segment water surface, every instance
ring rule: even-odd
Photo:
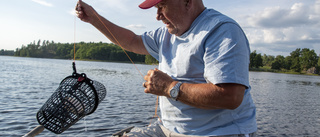
[[[142,127],[149,124],[150,120],[154,113],[154,108],[156,97],[148,94],[144,93],[142,85],[144,81],[142,77],[132,64],[123,63],[76,61],[77,69],[79,73],[86,73],[88,77],[105,85],[107,89],[107,95],[94,113],[86,117],[61,134],[57,135],[47,130],[38,135],[40,137],[70,136],[85,137],[102,137],[109,136],[113,133],[127,127],[134,126]],[[316,76],[295,75],[258,72],[250,72],[250,83],[252,87],[252,96],[257,108],[258,136],[318,136],[320,127],[320,93],[320,77]],[[12,57],[0,56],[0,136],[7,137],[20,137],[38,125],[35,114],[56,89],[61,81],[66,77],[72,74],[72,60],[44,59]],[[144,76],[149,69],[153,69],[158,66],[136,64],[138,68]]]

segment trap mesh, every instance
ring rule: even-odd
[[[37,114],[37,119],[40,125],[42,125],[47,129],[57,134],[62,133],[82,118],[87,115],[89,115],[95,111],[99,103],[105,98],[106,94],[106,89],[103,84],[92,80],[86,77],[85,73],[81,74],[75,73],[71,76],[67,77],[61,82],[59,86],[56,90],[47,101],[40,109]]]

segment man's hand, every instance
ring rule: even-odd
[[[76,13],[78,17],[79,18],[83,21],[85,22],[92,23],[94,19],[95,19],[98,14],[97,13],[92,7],[81,0],[79,0],[77,4],[75,9],[76,11]]]
[[[165,73],[161,71],[156,68],[153,70],[149,70],[147,74],[144,78],[146,81],[143,85],[145,88],[145,93],[150,93],[155,95],[162,96],[170,97],[170,95],[169,91],[177,82],[178,81],[174,81],[170,76]]]

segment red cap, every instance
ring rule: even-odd
[[[142,9],[148,9],[156,5],[162,1],[163,0],[146,0],[138,6]]]

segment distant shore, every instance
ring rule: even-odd
[[[280,73],[289,74],[304,75],[309,75],[316,76],[320,76],[320,75],[316,74],[308,73],[305,71],[299,72],[301,73],[297,72],[296,72],[288,70],[279,70],[271,69],[271,67],[265,66],[264,67],[256,68],[250,68],[249,71],[260,72],[265,72]]]
[[[257,68],[249,68],[249,71],[258,72],[266,72],[279,73],[290,74],[301,75],[305,75],[320,76],[319,74],[317,74],[307,73],[306,71],[302,71],[301,73],[283,69],[284,70],[279,70],[271,69],[271,67],[265,66]],[[102,60],[86,59],[77,59],[75,60],[88,61],[105,62],[109,62],[126,63],[132,63],[129,61],[110,61]],[[144,62],[137,62],[139,61],[133,63],[138,64],[154,65],[158,65],[159,64],[153,63],[149,64]],[[8,56],[15,57],[17,56],[5,55],[0,55],[1,56]],[[32,57],[23,57],[26,58],[34,58]],[[68,60],[67,58],[66,60]]]

